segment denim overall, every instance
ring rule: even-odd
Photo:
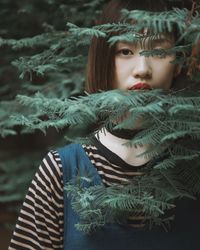
[[[181,232],[180,230],[166,233],[159,229],[158,228],[150,231],[143,231],[128,227],[116,224],[108,225],[93,234],[85,234],[77,230],[74,225],[78,222],[78,215],[71,209],[70,198],[67,197],[66,191],[64,191],[64,250],[200,250],[200,232],[198,232],[199,237],[195,234],[191,232],[191,227]],[[96,169],[90,161],[84,150],[80,144],[71,144],[59,149],[58,150],[62,164],[64,185],[72,178],[79,174],[84,175],[84,173],[89,172],[94,179],[94,186],[102,183],[101,179]]]

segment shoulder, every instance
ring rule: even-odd
[[[52,150],[50,151],[49,151],[43,159],[41,164],[39,168],[40,169],[46,170],[50,173],[48,174],[58,173],[60,176],[62,169],[60,156],[57,150]]]
[[[57,151],[55,150],[50,150],[43,159],[36,174],[34,179],[35,179],[36,182],[42,182],[47,188],[47,186],[52,187],[52,184],[60,190],[62,190],[63,182],[63,176],[61,160],[59,155]]]
[[[61,156],[62,153],[65,153],[74,151],[78,151],[83,149],[82,145],[77,143],[70,143],[72,144],[68,144],[60,148],[58,148],[56,152]]]
[[[57,149],[57,151],[60,157],[61,163],[62,165],[66,165],[77,160],[78,159],[84,159],[85,157],[85,150],[84,150],[82,145],[80,144],[75,143],[71,143],[61,148]]]

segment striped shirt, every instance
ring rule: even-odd
[[[43,160],[31,184],[20,212],[10,245],[8,250],[25,250],[32,249],[30,250],[41,249],[49,250],[58,249],[63,249],[63,236],[64,222],[63,203],[64,205],[63,196],[63,176],[61,160],[57,151],[50,151]],[[97,140],[94,146],[88,145],[83,145],[84,150],[93,164],[96,168],[103,182],[106,186],[110,186],[113,183],[122,183],[135,176],[143,174],[139,169],[145,166],[134,167],[128,164],[115,154],[100,143]]]

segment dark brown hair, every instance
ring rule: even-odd
[[[114,85],[115,65],[114,61],[115,53],[115,46],[109,47],[109,43],[107,41],[110,37],[102,38],[98,38],[94,37],[92,40],[89,51],[88,60],[86,82],[86,89],[89,93],[93,93],[102,90],[104,91],[114,89]],[[126,9],[130,10],[135,9],[153,11],[161,11],[170,10],[174,7],[182,8],[185,7],[189,8],[190,1],[176,0],[172,1],[168,0],[111,0],[103,9],[102,15],[96,23],[98,25],[109,23],[116,23],[120,21],[121,15],[121,10]]]

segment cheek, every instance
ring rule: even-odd
[[[115,63],[115,71],[118,76],[121,76],[126,74],[127,68],[127,62],[123,61],[124,60],[116,60]]]
[[[119,60],[116,60],[115,63],[115,81],[117,84],[119,88],[121,84],[124,84],[124,82],[126,79],[128,75],[129,67],[128,68],[127,63],[124,62]]]
[[[171,59],[162,59],[165,61],[162,61],[154,63],[154,75],[157,79],[156,83],[161,83],[165,86],[161,86],[164,87],[169,88],[171,85],[173,78],[175,69],[175,65],[174,65],[170,63],[173,59],[174,58],[169,58]]]

